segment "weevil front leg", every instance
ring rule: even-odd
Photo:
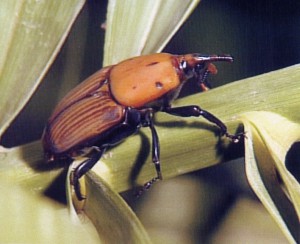
[[[105,147],[100,149],[99,150],[98,148],[96,152],[92,154],[92,156],[77,166],[73,172],[72,183],[74,187],[75,193],[79,201],[80,200],[84,200],[85,198],[81,193],[81,191],[79,179],[91,169],[98,161],[102,156],[106,149]]]
[[[199,106],[195,105],[191,105],[189,106],[177,107],[173,108],[169,107],[166,108],[162,111],[169,114],[182,117],[199,117],[201,116],[213,123],[219,127],[221,131],[221,134],[232,140],[232,142],[237,143],[245,136],[244,133],[232,134],[229,133],[226,126],[222,121],[212,114],[207,111],[200,108]]]

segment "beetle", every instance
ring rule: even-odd
[[[220,61],[233,62],[233,57],[229,55],[205,55],[197,53],[182,55],[174,55],[166,53],[158,53],[131,58],[114,65],[104,67],[81,83],[68,93],[55,108],[45,127],[42,139],[45,156],[49,162],[63,159],[72,160],[77,156],[85,154],[89,157],[74,169],[72,183],[79,200],[86,198],[80,194],[79,179],[94,166],[108,148],[117,144],[129,136],[135,133],[142,127],[149,127],[152,135],[152,158],[156,171],[156,176],[145,184],[142,191],[147,190],[155,181],[163,179],[160,167],[160,152],[159,139],[153,121],[153,115],[158,111],[181,117],[197,117],[201,116],[218,126],[222,134],[234,142],[238,142],[243,137],[243,133],[233,134],[229,133],[225,124],[212,114],[196,105],[191,105],[180,107],[172,107],[171,103],[178,95],[182,87],[188,79],[194,78],[204,90],[208,87],[207,77],[210,73],[216,74],[217,70],[213,62]]]

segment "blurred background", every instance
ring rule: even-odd
[[[252,243],[253,237],[265,243],[284,243],[285,240],[280,231],[253,194],[245,178],[243,158],[219,166],[206,169],[162,183],[145,195],[142,199],[137,201],[130,199],[130,194],[124,194],[125,198],[132,204],[155,240],[165,241],[162,243]],[[181,54],[197,52],[211,54],[232,54],[236,61],[232,64],[218,64],[219,74],[210,78],[213,87],[217,87],[227,83],[297,64],[300,60],[300,2],[296,0],[287,0],[283,2],[278,0],[243,1],[235,0],[202,0],[191,16],[177,33],[164,50],[166,52]],[[46,121],[57,102],[73,87],[85,78],[102,67],[103,51],[105,30],[101,26],[105,21],[107,1],[101,0],[88,0],[60,53],[35,94],[1,139],[1,144],[7,147],[12,147],[40,139]],[[199,91],[195,84],[189,83],[182,92],[181,96],[185,96]]]

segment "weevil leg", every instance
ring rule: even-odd
[[[153,178],[157,180],[162,180],[162,176],[160,166],[160,149],[159,138],[155,128],[153,124],[153,122],[152,117],[149,124],[150,131],[151,129],[152,139],[152,160],[155,166],[157,174],[157,177]]]
[[[91,169],[98,161],[102,156],[106,149],[107,148],[101,148],[88,159],[83,162],[76,167],[73,173],[72,183],[74,186],[75,193],[78,199],[80,200],[84,200],[85,198],[86,197],[82,196],[81,192],[79,179]]]
[[[128,109],[125,116],[125,120],[123,123],[116,126],[107,131],[105,138],[102,138],[102,140],[95,143],[95,145],[99,144],[99,147],[95,147],[96,152],[93,153],[90,158],[86,160],[82,163],[74,170],[73,177],[73,183],[76,195],[79,200],[83,200],[85,198],[81,194],[80,190],[80,186],[79,179],[93,167],[102,156],[106,149],[119,143],[124,139],[131,135],[135,133],[141,125],[141,116],[139,111],[134,109]]]
[[[240,141],[240,139],[244,138],[244,133],[232,134],[229,133],[226,126],[222,121],[212,114],[207,111],[200,108],[199,106],[195,105],[191,105],[189,106],[177,107],[173,108],[169,107],[166,108],[162,111],[169,114],[182,117],[199,117],[201,116],[213,123],[219,127],[221,131],[221,134],[232,140],[232,142],[236,143]]]
[[[156,130],[153,123],[152,113],[149,113],[146,117],[146,125],[143,125],[150,128],[152,136],[152,162],[154,163],[157,175],[157,176],[153,178],[149,181],[144,184],[142,188],[142,189],[139,190],[136,195],[137,197],[141,196],[143,192],[149,189],[156,181],[161,180],[163,179],[160,166],[160,149],[159,138]]]

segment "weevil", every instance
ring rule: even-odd
[[[218,126],[222,135],[237,143],[243,136],[243,133],[233,134],[229,133],[225,124],[214,115],[196,105],[189,105],[181,107],[171,107],[172,101],[177,98],[182,87],[189,79],[194,78],[203,89],[207,89],[207,77],[210,73],[215,74],[217,70],[213,62],[220,61],[232,62],[233,58],[229,55],[205,55],[196,53],[183,55],[174,55],[166,53],[159,53],[131,58],[114,65],[103,68],[85,80],[67,94],[55,108],[45,127],[42,139],[45,155],[48,161],[65,159],[72,160],[77,156],[88,152],[89,157],[74,170],[72,182],[78,199],[84,199],[80,191],[79,179],[97,163],[107,149],[119,143],[126,138],[135,133],[142,127],[149,127],[152,135],[152,158],[157,175],[144,185],[142,191],[147,190],[155,181],[163,179],[160,167],[160,153],[159,138],[153,122],[153,117],[156,112],[164,112],[175,116],[186,117],[203,117]]]

